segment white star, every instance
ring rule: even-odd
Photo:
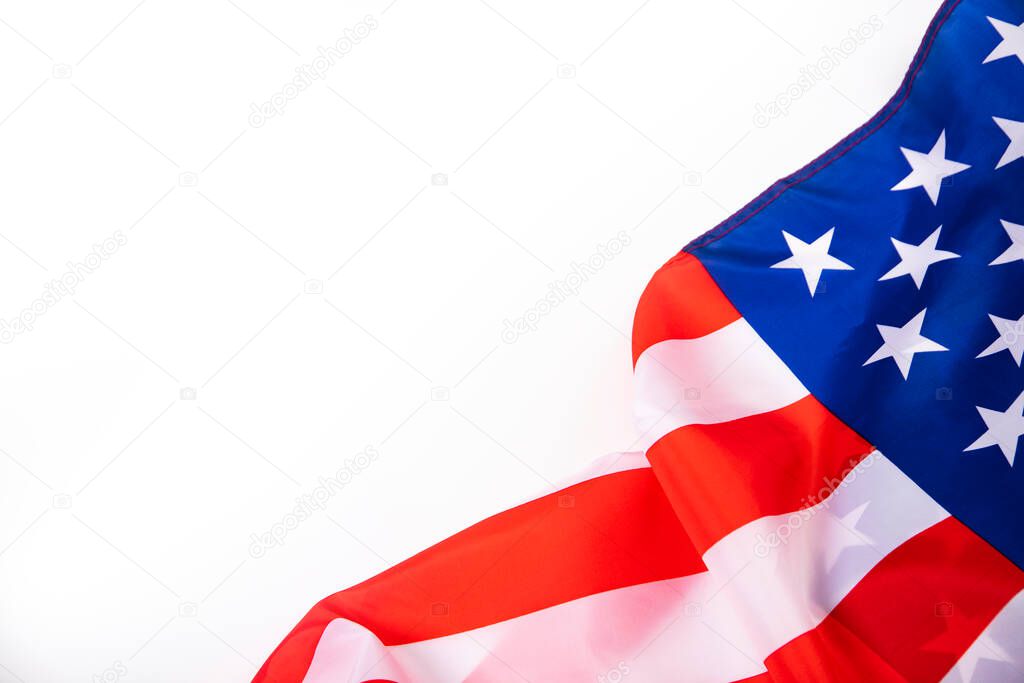
[[[835,228],[833,227],[810,244],[803,241],[785,231],[782,234],[791,252],[792,256],[771,266],[772,268],[793,269],[798,269],[802,271],[811,294],[812,299],[817,288],[823,270],[853,270],[853,267],[836,258],[828,253]]]
[[[1012,468],[1019,437],[1024,433],[1024,393],[1023,391],[1005,412],[1001,412],[977,406],[978,411],[986,425],[987,431],[963,451],[971,451],[997,445]]]
[[[934,146],[927,154],[901,147],[901,151],[912,168],[911,173],[891,189],[895,191],[904,190],[920,187],[924,188],[932,202],[937,205],[942,183],[945,178],[956,174],[968,169],[969,165],[950,160],[945,157],[946,149],[945,131],[943,130]]]
[[[881,277],[880,281],[887,280],[906,275],[910,275],[919,290],[927,271],[931,265],[944,260],[959,258],[958,254],[948,251],[940,250],[936,248],[942,226],[940,226],[919,245],[914,245],[890,238],[902,261]]]
[[[1002,38],[1002,42],[986,58],[983,63],[987,63],[1010,56],[1017,56],[1024,65],[1024,23],[1019,26],[989,17],[987,18]]]
[[[1017,160],[1024,158],[1024,122],[992,117],[995,122],[1010,139],[1010,143],[1006,151],[996,166],[997,169]]]
[[[1007,650],[996,641],[986,629],[972,644],[954,666],[953,670],[959,672],[962,683],[972,683],[977,667],[982,660],[1013,664],[1014,658]]]
[[[837,526],[841,528],[834,536],[830,536],[824,549],[826,573],[831,574],[842,552],[849,548],[874,546],[874,540],[868,535],[856,528],[870,503],[865,502],[840,517],[833,514],[833,518]]]
[[[926,309],[924,309],[901,327],[894,327],[880,324],[876,326],[884,341],[883,345],[863,364],[864,366],[886,358],[893,358],[903,377],[907,379],[914,355],[918,353],[929,352],[948,351],[948,349],[921,335]]]
[[[1018,366],[1020,366],[1024,357],[1024,316],[1017,320],[1006,319],[989,314],[989,316],[1000,336],[989,346],[976,357],[981,358],[1005,350],[1009,351]]]
[[[1004,252],[994,259],[989,265],[999,265],[1013,262],[1019,260],[1024,260],[1024,225],[1015,224],[1005,220],[1001,220],[1004,229],[1011,240],[1011,246],[1007,248]]]

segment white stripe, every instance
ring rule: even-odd
[[[733,681],[764,672],[763,660],[782,645],[818,625],[835,605],[887,554],[908,539],[949,515],[882,455],[875,452],[849,473],[821,505],[803,512],[757,519],[720,540],[703,556],[710,571],[698,575],[628,587],[586,597],[464,633],[385,649],[393,659],[383,664],[404,670],[403,680],[445,683],[456,680],[483,681],[615,681],[627,675],[633,680]],[[351,650],[352,623],[340,619],[329,626],[319,645],[307,681],[312,683],[386,676],[379,670],[336,669],[337,637]],[[363,639],[376,643],[374,636],[363,630]],[[331,657],[331,668],[322,664]]]
[[[557,481],[554,490],[561,490],[569,487],[598,477],[636,469],[649,469],[651,466],[645,453],[639,452],[619,452],[611,453],[595,459],[589,463],[585,469],[574,473]]]
[[[637,427],[641,435],[640,446],[645,450],[667,433],[688,424],[709,424],[729,421],[782,408],[806,396],[809,392],[775,353],[743,318],[698,339],[664,341],[647,348],[637,360],[635,371],[636,398],[634,408]]]
[[[327,626],[318,643],[314,658],[303,680],[307,682],[326,683],[359,683],[368,678],[381,678],[402,683],[413,680],[397,664],[393,655],[373,634],[363,627],[346,619],[334,619]]]
[[[1007,603],[943,679],[943,683],[1024,683],[1024,590]]]

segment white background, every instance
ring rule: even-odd
[[[105,239],[121,234],[123,243],[91,272],[77,269],[74,293],[38,304],[30,329],[0,335],[0,681],[245,681],[314,601],[373,574],[479,519],[532,496],[597,456],[631,446],[629,331],[635,302],[652,272],[683,245],[867,119],[896,89],[939,0],[517,2],[489,0],[276,3],[260,0],[130,0],[123,2],[0,2],[0,318],[11,323]],[[249,107],[269,99],[318,53],[368,17],[377,28],[273,117],[253,127]],[[255,558],[251,540],[282,523],[299,498],[369,447],[380,454],[316,512]],[[505,321],[536,313],[537,300],[623,231],[630,243],[516,340],[502,340]],[[798,84],[802,72],[874,15],[882,28],[835,63],[831,78]],[[797,95],[784,115],[758,127],[754,112],[792,86]]]

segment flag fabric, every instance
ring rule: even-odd
[[[1024,4],[1019,0],[948,0],[942,4],[898,93],[876,116],[809,165],[777,183],[723,223],[690,244],[655,274],[637,306],[633,337],[637,424],[642,437],[637,452],[610,455],[561,488],[481,522],[367,581],[318,602],[281,643],[254,679],[260,683],[516,681],[1024,681],[1024,463],[1015,462],[1024,423]]]

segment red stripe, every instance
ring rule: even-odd
[[[669,433],[649,449],[648,458],[687,533],[701,553],[735,529],[764,516],[783,514],[810,507],[826,499],[844,477],[873,449],[870,445],[832,414],[812,395],[781,409],[725,423],[686,426]]]
[[[650,468],[613,473],[577,484],[486,519],[371,579],[320,601],[276,649],[253,681],[299,682],[308,668],[322,632],[331,619],[343,617],[365,626],[387,646],[445,636],[487,625],[599,592],[706,571],[703,563],[679,523]]]
[[[805,681],[828,683],[863,681],[938,681],[946,674],[1004,606],[1024,585],[1024,572],[955,518],[950,518],[922,532],[889,554],[857,585],[816,629],[804,634],[779,649],[764,662],[769,672],[749,680],[762,682]]]
[[[680,253],[659,269],[652,278],[639,301],[635,315],[632,339],[634,364],[642,352],[654,344],[671,339],[692,339],[707,335],[739,319],[740,315],[711,277],[703,265],[692,254]]]

